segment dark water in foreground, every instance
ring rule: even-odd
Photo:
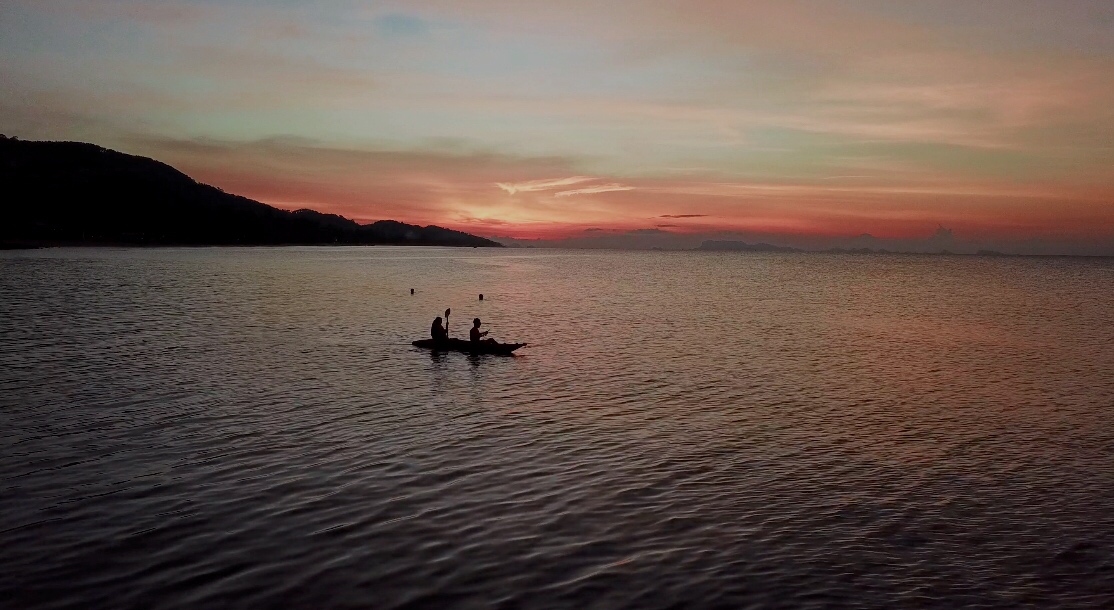
[[[1114,585],[1114,260],[512,251],[366,248],[344,249],[59,250],[0,253],[0,605],[11,608],[337,608],[994,607],[1112,607]],[[499,339],[531,341],[518,358],[435,355],[409,346],[450,305],[450,331],[459,337],[477,314]]]

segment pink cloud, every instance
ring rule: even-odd
[[[534,180],[530,181],[514,183],[497,182],[496,186],[511,195],[521,192],[546,191],[551,190],[584,182],[595,180],[596,178],[585,176],[575,176],[566,178]]]
[[[579,195],[604,193],[609,192],[634,190],[637,187],[616,183],[610,183],[591,186],[575,189],[556,192],[553,196],[558,197],[566,197]]]

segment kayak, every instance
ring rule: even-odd
[[[478,354],[511,355],[516,350],[527,344],[523,343],[502,343],[474,342],[452,338],[444,342],[436,342],[432,339],[413,341],[411,345],[436,351],[454,351]]]

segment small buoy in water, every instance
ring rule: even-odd
[[[412,295],[416,292],[415,291],[412,287],[410,290],[410,294]]]
[[[483,293],[479,294],[479,299],[481,302],[484,298]]]

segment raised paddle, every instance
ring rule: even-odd
[[[447,308],[445,311],[445,326],[446,338],[448,335],[448,322],[451,311],[451,308]]]

